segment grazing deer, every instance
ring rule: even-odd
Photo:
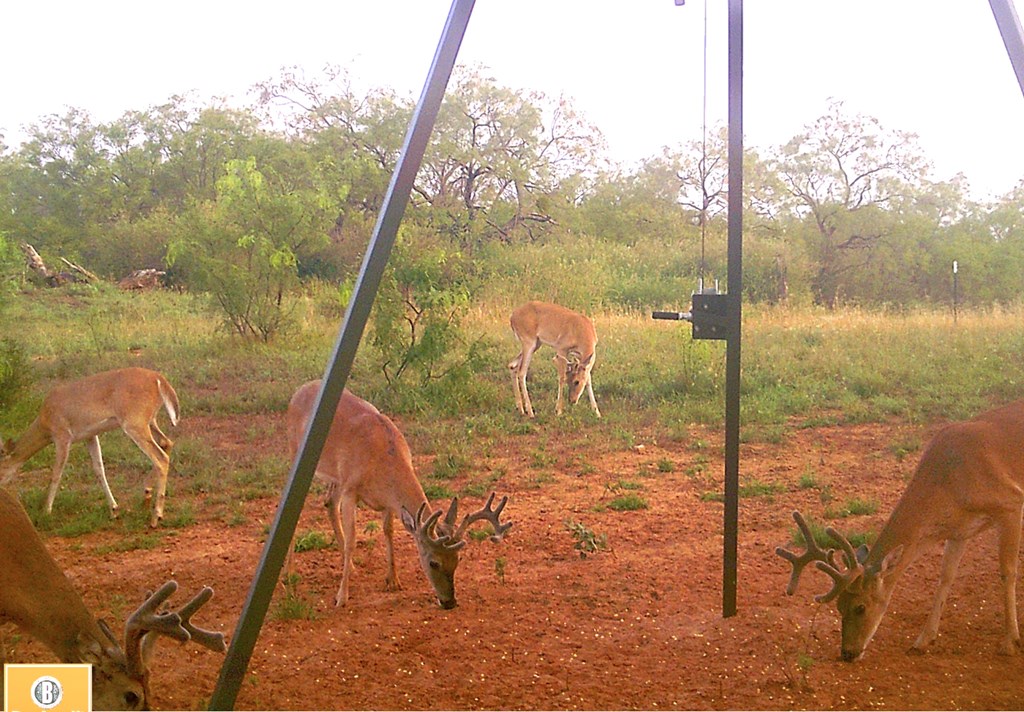
[[[13,623],[46,646],[64,663],[87,663],[92,665],[92,706],[99,710],[122,710],[149,709],[149,670],[156,639],[162,635],[184,642],[190,640],[220,653],[226,649],[223,634],[201,629],[191,623],[191,616],[213,596],[213,590],[207,587],[176,612],[157,611],[178,587],[174,581],[169,581],[147,599],[126,621],[123,649],[105,622],[94,618],[69,580],[49,553],[18,500],[5,489],[0,490],[0,621]]]
[[[358,501],[382,513],[386,547],[386,589],[390,591],[401,589],[394,563],[393,538],[393,518],[397,515],[416,542],[421,567],[433,587],[441,608],[449,609],[455,606],[454,576],[467,527],[475,521],[486,520],[493,526],[492,541],[500,541],[513,523],[500,523],[500,515],[507,501],[505,496],[493,510],[493,492],[483,508],[466,516],[457,524],[458,498],[453,499],[443,518],[440,510],[433,512],[415,473],[410,450],[404,436],[389,418],[379,412],[373,405],[345,390],[340,399],[315,474],[329,484],[328,507],[336,541],[343,549],[343,572],[335,603],[339,606],[347,604],[355,538],[355,518]],[[320,380],[315,380],[302,385],[291,398],[287,413],[287,430],[291,457],[293,461],[307,429],[320,388]]]
[[[860,657],[873,636],[885,612],[898,579],[920,555],[938,543],[944,543],[940,580],[929,617],[911,649],[921,651],[937,637],[941,612],[969,539],[993,526],[998,539],[998,563],[1003,592],[1004,634],[998,650],[1004,654],[1015,654],[1020,644],[1015,592],[1024,500],[1024,401],[986,412],[969,421],[947,425],[930,440],[906,490],[870,551],[864,545],[855,552],[847,539],[830,527],[826,531],[842,548],[842,567],[833,550],[824,551],[815,544],[806,523],[798,511],[793,514],[808,544],[807,552],[797,555],[780,547],[775,551],[794,566],[786,594],[794,594],[803,567],[811,562],[834,579],[830,592],[815,597],[820,603],[835,600],[842,619],[842,658],[850,662]]]
[[[162,404],[174,426],[179,422],[179,402],[174,389],[162,374],[147,369],[133,367],[103,372],[56,386],[45,396],[40,413],[17,442],[9,440],[0,447],[0,484],[6,484],[26,461],[52,442],[56,450],[45,510],[50,513],[72,442],[87,441],[94,471],[104,492],[111,516],[117,517],[118,507],[107,482],[98,435],[120,427],[153,463],[153,469],[147,480],[145,491],[147,503],[156,488],[149,525],[155,527],[163,516],[169,463],[169,451],[173,443],[157,426],[156,416]]]
[[[595,415],[601,416],[593,393],[591,373],[595,360],[596,333],[593,324],[589,318],[556,304],[531,301],[516,308],[509,317],[512,330],[521,343],[521,351],[508,365],[513,377],[517,405],[519,412],[532,418],[536,417],[528,393],[526,379],[533,354],[544,343],[557,351],[553,359],[558,367],[559,379],[555,413],[561,415],[563,411],[563,386],[567,385],[569,402],[576,405],[585,388]]]

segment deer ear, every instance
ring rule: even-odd
[[[881,576],[889,575],[892,571],[899,561],[903,552],[903,545],[899,545],[887,554],[879,566],[878,573]]]
[[[402,522],[407,531],[413,534],[416,534],[416,524],[414,519],[410,512],[403,506],[400,513]]]

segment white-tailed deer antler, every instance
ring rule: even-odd
[[[870,550],[861,546],[855,551],[846,538],[831,528],[826,531],[843,549],[843,568],[829,555],[816,548],[798,556],[779,548],[778,553],[795,565],[788,591],[794,590],[799,571],[811,560],[834,580],[831,591],[815,598],[822,602],[834,601],[842,619],[842,659],[850,662],[860,658],[880,624],[900,576],[924,552],[943,542],[944,550],[938,587],[926,623],[911,647],[920,651],[937,638],[941,613],[970,538],[991,527],[996,530],[998,543],[998,569],[1002,587],[1003,633],[998,652],[1015,655],[1021,646],[1016,604],[1016,585],[1024,501],[1024,400],[983,413],[969,421],[948,425],[939,431],[926,446],[910,482]]]
[[[864,570],[855,551],[847,539],[832,527],[828,527],[825,532],[842,547],[845,566],[845,571],[841,571],[834,560],[833,556],[834,550],[830,550],[827,560],[820,560],[816,562],[816,567],[830,576],[833,580],[833,588],[825,594],[815,596],[815,600],[822,604],[833,600],[863,574]]]
[[[178,587],[172,580],[154,594],[130,617],[125,629],[125,651],[107,625],[93,616],[46,548],[17,499],[6,490],[0,489],[0,609],[0,621],[10,621],[45,645],[64,663],[87,663],[92,665],[92,697],[94,709],[127,710],[149,708],[148,663],[156,635],[146,635],[154,631],[181,640],[192,640],[218,652],[225,649],[223,635],[194,626],[190,618],[214,593],[207,587],[177,612],[158,614],[157,609]]]
[[[448,527],[443,527],[444,532],[435,535],[435,528],[443,513],[440,509],[431,513],[424,521],[423,514],[428,511],[428,506],[426,501],[419,506],[410,528],[410,532],[418,542],[437,551],[456,551],[462,548],[466,542],[459,537],[453,535]],[[402,511],[403,522],[412,516],[403,506]],[[449,517],[453,509],[449,508]]]
[[[483,507],[475,512],[465,515],[462,521],[454,531],[453,539],[462,540],[469,526],[476,521],[486,521],[490,523],[494,533],[489,537],[490,541],[497,543],[501,541],[505,533],[513,526],[513,522],[501,523],[500,518],[501,513],[508,501],[508,497],[504,496],[495,509],[491,508],[497,493],[492,492]],[[453,498],[446,517],[446,524],[452,528],[457,518],[457,510],[458,502],[457,498]]]
[[[809,563],[817,561],[824,562],[829,562],[834,551],[819,548],[805,519],[800,512],[794,511],[792,515],[802,534],[807,548],[805,552],[799,555],[781,547],[776,548],[777,554],[791,563],[793,568],[790,580],[786,590],[787,595],[792,595],[796,592],[803,569]]]
[[[358,501],[382,513],[387,569],[385,583],[387,590],[398,590],[400,586],[394,560],[393,519],[397,516],[416,543],[421,568],[434,589],[439,605],[447,609],[455,606],[454,574],[459,561],[459,552],[466,542],[461,539],[462,529],[456,527],[457,505],[454,501],[448,512],[432,511],[414,470],[410,449],[403,435],[391,420],[366,401],[345,390],[340,399],[316,471],[316,476],[328,483],[328,508],[335,539],[343,550],[343,571],[335,602],[338,606],[347,604],[355,538],[355,520]],[[312,381],[300,387],[292,397],[287,414],[287,429],[291,458],[295,458],[309,421],[320,389],[320,381]],[[501,525],[498,519],[505,500],[494,511],[490,510],[493,494],[486,507],[487,512],[476,513],[479,518],[493,519],[496,536],[499,540],[510,525]]]
[[[213,589],[207,586],[176,612],[158,610],[177,589],[179,584],[172,580],[167,582],[155,592],[147,594],[147,599],[127,620],[125,626],[125,653],[129,669],[134,674],[144,676],[156,639],[162,635],[181,642],[193,641],[216,652],[224,652],[226,648],[223,634],[199,628],[190,621],[192,617],[213,595]]]

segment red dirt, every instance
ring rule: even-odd
[[[457,578],[460,606],[447,612],[436,605],[405,533],[395,534],[402,592],[384,592],[383,534],[362,528],[376,515],[360,510],[357,564],[348,607],[332,605],[340,571],[340,553],[334,549],[297,554],[300,594],[315,604],[316,620],[267,618],[236,705],[240,709],[1016,709],[1024,707],[1023,658],[996,654],[1002,623],[993,536],[983,533],[966,556],[943,618],[940,638],[924,656],[906,652],[924,621],[937,578],[940,550],[914,565],[898,587],[888,613],[862,661],[840,662],[838,617],[833,607],[814,604],[812,596],[830,588],[827,576],[808,570],[795,597],[784,595],[790,566],[774,554],[775,546],[788,545],[795,527],[789,514],[795,508],[822,520],[822,488],[799,488],[801,475],[812,475],[831,492],[833,507],[854,498],[879,502],[877,514],[834,520],[840,530],[877,532],[902,491],[919,452],[899,461],[892,443],[926,439],[932,429],[893,425],[849,426],[794,430],[784,443],[742,447],[741,479],[784,484],[785,492],[740,500],[738,614],[721,618],[722,504],[701,500],[701,493],[722,488],[722,437],[711,432],[676,443],[658,442],[652,432],[634,432],[634,448],[605,443],[582,458],[569,446],[563,451],[542,423],[532,435],[515,436],[481,454],[473,467],[497,476],[496,490],[511,497],[505,514],[517,524],[501,544],[471,542],[465,549]],[[187,593],[209,583],[217,595],[196,618],[231,635],[244,603],[277,501],[259,500],[245,504],[246,522],[234,528],[211,518],[171,534],[161,549],[96,554],[111,534],[49,540],[49,546],[96,613],[121,621],[130,604],[167,578],[175,577]],[[155,709],[204,709],[215,686],[223,656],[198,648],[162,643],[152,684]],[[232,422],[182,424],[176,438],[203,437],[234,460],[235,444],[253,438],[249,417]],[[650,508],[632,513],[594,508],[614,497],[610,482],[637,481]],[[565,521],[574,520],[607,537],[610,549],[581,559]],[[310,496],[299,528],[331,531],[318,497]],[[21,641],[14,661],[47,660],[46,651]],[[542,466],[535,461],[539,442],[548,458]],[[417,462],[421,474],[430,470],[425,457]],[[248,446],[275,449],[273,441]]]

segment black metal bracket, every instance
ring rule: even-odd
[[[670,320],[684,320],[693,323],[692,337],[696,339],[713,340],[729,340],[737,330],[733,326],[737,321],[731,312],[729,295],[715,292],[693,293],[693,302],[691,312],[654,311],[651,318]]]

